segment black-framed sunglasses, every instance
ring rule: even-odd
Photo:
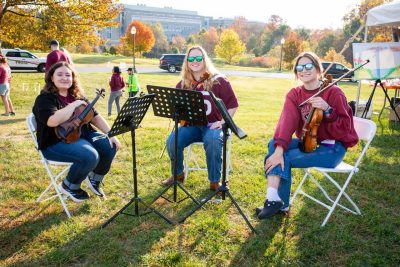
[[[195,57],[188,57],[187,60],[189,62],[194,62],[195,59],[197,62],[201,62],[203,60],[203,56],[197,56]]]
[[[306,63],[308,64],[301,65],[299,64],[295,66],[297,67],[295,67],[297,72],[302,72],[304,69],[309,71],[313,69],[314,67],[313,63]]]

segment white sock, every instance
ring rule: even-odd
[[[267,190],[267,199],[270,201],[281,201],[281,199],[278,194],[277,189],[270,187],[268,187]]]

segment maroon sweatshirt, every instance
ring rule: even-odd
[[[358,137],[353,124],[352,110],[348,104],[345,96],[342,90],[335,85],[325,91],[319,96],[322,98],[331,106],[333,110],[330,115],[325,115],[318,129],[317,139],[319,144],[322,141],[327,139],[340,141],[346,148],[354,146],[358,141]],[[293,88],[288,92],[280,118],[274,134],[275,143],[286,150],[291,140],[293,133],[295,133],[297,138],[301,138],[303,126],[306,120],[306,117],[311,109],[311,104],[306,104],[299,108],[298,105],[319,91],[318,89],[312,90],[306,90],[303,85],[298,87]]]
[[[125,83],[123,77],[119,74],[121,73],[113,73],[109,83],[110,87],[112,92],[121,90],[122,89],[125,87]]]

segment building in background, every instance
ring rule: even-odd
[[[211,27],[214,27],[218,29],[224,29],[229,27],[234,23],[234,18],[220,18],[214,19],[209,16],[199,16],[197,11],[191,11],[174,9],[170,7],[158,8],[160,7],[150,7],[142,4],[132,5],[124,4],[124,9],[117,19],[119,23],[119,27],[107,28],[100,31],[100,36],[104,39],[108,40],[108,45],[116,45],[119,43],[119,39],[125,34],[128,26],[132,21],[137,20],[147,24],[152,24],[161,23],[168,41],[172,41],[172,38],[179,35],[185,38],[192,34],[198,33],[203,28],[207,30]],[[265,24],[260,22],[250,22],[253,23]]]
[[[151,7],[141,4],[136,5],[124,5],[124,9],[118,17],[119,25],[118,27],[103,29],[100,33],[101,37],[109,40],[109,45],[114,45],[119,43],[119,39],[124,35],[128,26],[132,21],[137,20],[147,24],[152,24],[161,23],[168,41],[171,41],[174,36],[180,35],[186,38],[191,34],[199,32],[202,28],[207,29],[209,28],[212,17],[202,16],[198,15],[197,11],[193,11],[179,10],[168,7],[161,8],[155,7]]]

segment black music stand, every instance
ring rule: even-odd
[[[201,93],[196,91],[156,86],[151,85],[147,85],[148,92],[156,95],[152,105],[155,116],[170,118],[174,119],[174,132],[175,130],[174,147],[175,151],[173,167],[173,175],[174,179],[173,183],[165,188],[159,195],[155,197],[151,203],[153,203],[161,197],[170,202],[179,202],[189,198],[198,205],[200,204],[182,185],[177,179],[177,158],[176,154],[178,149],[178,124],[182,119],[190,124],[188,125],[196,125],[200,126],[208,124],[205,110],[204,99]],[[177,190],[178,186],[186,195],[186,197],[178,201],[177,200]],[[173,201],[163,196],[172,186],[173,188]]]
[[[173,222],[166,217],[161,213],[157,211],[145,203],[138,195],[136,159],[135,136],[135,129],[137,129],[155,96],[152,94],[142,96],[130,98],[126,101],[118,115],[108,135],[110,137],[118,135],[130,131],[131,133],[132,144],[133,168],[134,195],[128,203],[105,223],[103,224],[102,228],[106,227],[110,223],[118,216],[121,214],[132,216],[141,216],[153,212],[168,222],[168,223],[173,224]],[[126,213],[124,212],[133,202],[135,206],[135,214]],[[139,204],[144,205],[148,210],[151,210],[141,214],[139,212]]]
[[[249,228],[255,233],[257,233],[255,229],[251,224],[232,195],[229,191],[229,187],[227,186],[226,173],[226,159],[227,141],[230,135],[229,130],[230,130],[240,139],[247,137],[246,133],[241,130],[234,122],[222,100],[215,97],[215,95],[210,91],[210,95],[213,101],[216,105],[225,122],[222,127],[223,135],[223,154],[222,177],[222,185],[213,193],[208,197],[198,206],[191,211],[180,220],[177,222],[182,223],[190,216],[199,209],[210,200],[221,192],[222,196],[222,200],[225,200],[226,195],[228,196],[245,221]]]
[[[399,115],[396,110],[396,108],[394,104],[394,101],[391,101],[388,95],[387,90],[383,85],[381,80],[379,79],[377,79],[374,84],[373,90],[372,91],[366,104],[365,110],[363,112],[361,118],[366,118],[366,116],[370,107],[372,101],[373,95],[374,97],[375,90],[378,84],[379,84],[382,89],[384,93],[386,98],[390,104],[391,109],[392,109],[397,117],[397,118],[400,122],[400,118]]]

